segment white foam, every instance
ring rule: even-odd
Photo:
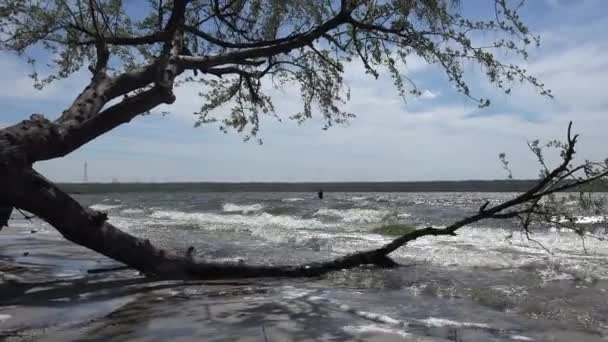
[[[577,224],[595,224],[602,223],[606,222],[606,216],[598,215],[587,216],[583,216],[579,215],[580,216],[573,216],[574,222]],[[565,223],[566,222],[570,222],[570,220],[565,217],[561,216],[563,217],[552,217],[552,221],[555,222]]]
[[[113,205],[107,204],[103,204],[99,203],[97,204],[92,205],[88,208],[95,210],[102,211],[107,211],[113,209],[122,207],[124,205],[119,204]]]
[[[263,227],[274,226],[290,228],[321,228],[328,226],[315,219],[300,219],[296,217],[281,215],[277,216],[266,213],[262,213],[255,215],[224,215],[212,213],[208,213],[194,212],[190,213],[178,211],[172,211],[160,210],[152,213],[149,217],[160,219],[169,219],[178,224],[189,223],[213,225],[229,225],[233,228],[236,227],[245,226],[249,228],[254,227]]]
[[[531,338],[526,336],[518,335],[510,335],[509,338],[513,340],[524,341],[533,341],[535,340]]]
[[[60,278],[66,278],[78,276],[78,274],[77,273],[69,272],[58,272],[60,273],[55,273],[54,276]]]
[[[310,236],[323,239],[341,239],[339,238],[346,239],[357,240],[362,242],[383,243],[389,242],[391,239],[379,234],[372,234],[350,233],[345,233],[339,232],[333,233],[313,232],[315,233]]]
[[[225,212],[233,212],[250,213],[260,211],[265,207],[261,204],[257,204],[241,205],[230,203],[225,203],[223,206],[222,210]]]
[[[300,289],[289,286],[285,286],[283,289],[283,297],[287,299],[302,299],[314,302],[324,302],[332,305],[336,307],[341,311],[346,312],[367,320],[379,323],[398,326],[408,326],[406,322],[398,320],[388,315],[384,314],[358,310],[346,304],[344,304],[338,301],[324,296],[312,295],[313,291],[306,289]]]
[[[405,247],[399,249],[395,254],[401,257],[448,267],[455,265],[465,267],[516,268],[531,264],[554,265],[555,272],[561,274],[552,274],[553,270],[539,271],[542,278],[548,281],[553,280],[565,279],[570,274],[575,274],[577,278],[585,279],[591,275],[597,279],[608,279],[608,265],[602,262],[608,255],[605,242],[594,239],[586,239],[585,244],[588,254],[584,253],[580,237],[572,232],[552,232],[546,231],[533,234],[532,238],[541,243],[542,247],[535,242],[527,240],[525,236],[514,232],[512,239],[505,238],[513,232],[496,228],[472,228],[466,227],[457,231],[457,236],[450,236],[424,237],[411,242]],[[554,254],[549,254],[542,246],[550,250]]]
[[[7,314],[0,314],[0,322],[7,320],[11,318],[12,318],[12,316]]]
[[[491,327],[486,324],[481,323],[461,322],[455,321],[447,319],[433,317],[429,317],[429,318],[418,321],[428,326],[437,327],[442,327],[446,326],[453,327],[464,327],[477,328],[481,328],[486,329]]]
[[[304,201],[304,198],[286,198],[281,200],[283,201],[281,202],[293,202]]]
[[[320,209],[316,212],[315,212],[314,216],[328,216],[341,218],[345,222],[352,223],[356,222],[361,223],[370,223],[379,222],[390,213],[388,210],[362,209],[364,208],[336,209],[331,209],[323,208],[325,209]]]
[[[366,325],[362,325],[354,326],[350,325],[343,327],[343,330],[348,333],[361,334],[370,333],[393,334],[397,335],[401,337],[406,338],[411,337],[411,335],[402,329],[390,328],[375,324],[370,324]]]
[[[291,286],[284,286],[283,289],[283,298],[288,299],[296,299],[303,298],[314,292],[311,290],[305,289],[295,288]]]
[[[139,209],[129,208],[121,211],[122,214],[139,214],[144,213],[144,211],[143,209]]]
[[[604,216],[578,216],[580,217],[576,217],[576,223],[583,224],[593,224],[602,223],[606,221],[606,217]]]
[[[134,222],[132,219],[118,216],[110,216],[108,220],[109,223],[113,225],[122,229],[127,229],[137,224],[144,224],[144,222]]]
[[[407,323],[400,321],[389,316],[384,314],[370,312],[358,310],[355,310],[347,305],[343,304],[339,306],[340,310],[351,313],[362,318],[372,321],[387,324],[401,326],[406,326]]]
[[[367,197],[363,196],[354,196],[350,198],[350,200],[355,201],[362,201],[367,199]]]

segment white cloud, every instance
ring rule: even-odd
[[[176,90],[177,100],[173,105],[158,110],[171,110],[171,116],[147,123],[155,126],[158,133],[148,136],[130,135],[128,130],[121,130],[112,136],[104,137],[65,159],[38,165],[50,175],[68,180],[80,180],[82,159],[89,159],[100,180],[109,180],[115,176],[126,179],[246,181],[365,180],[416,180],[482,178],[500,178],[505,176],[497,157],[499,152],[507,152],[515,177],[536,177],[538,166],[534,157],[527,149],[526,141],[534,139],[563,139],[569,120],[574,120],[574,131],[582,133],[577,158],[601,159],[606,156],[606,128],[608,124],[604,86],[608,81],[608,43],[603,36],[588,34],[590,25],[596,27],[598,20],[573,27],[566,25],[547,31],[549,46],[536,51],[527,66],[532,74],[536,75],[557,95],[554,101],[541,97],[528,86],[516,86],[511,96],[503,95],[491,86],[473,69],[471,83],[490,95],[496,104],[493,108],[481,111],[458,95],[446,84],[422,84],[424,89],[419,102],[399,99],[389,76],[385,75],[376,80],[363,72],[363,65],[354,61],[347,69],[345,81],[352,89],[352,99],[343,109],[359,114],[347,127],[335,127],[326,132],[321,130],[322,121],[317,117],[300,126],[292,122],[277,123],[272,117],[262,120],[263,146],[241,143],[239,136],[219,134],[216,127],[190,128],[194,120],[192,112],[198,110],[201,103],[198,92],[205,89],[187,85]],[[301,109],[301,99],[296,85],[273,91],[277,110],[283,117]],[[413,59],[408,72],[421,82],[430,82],[426,77],[429,69],[424,61]],[[543,120],[531,121],[527,115],[537,115]]]
[[[433,99],[437,98],[440,94],[440,92],[434,92],[428,89],[426,89],[421,93],[420,98],[423,99]]]
[[[605,97],[605,86],[608,82],[608,44],[602,44],[586,43],[538,61],[530,65],[530,71],[537,72],[539,76],[554,93],[557,102],[573,109],[594,109],[605,108],[608,102]]]
[[[45,102],[50,101],[56,102],[58,101],[67,102],[72,99],[83,89],[87,82],[86,73],[82,71],[75,74],[69,79],[56,81],[40,90],[33,88],[33,80],[28,76],[32,71],[31,67],[23,61],[12,55],[4,52],[0,52],[0,63],[3,67],[3,71],[0,75],[0,97],[6,100],[28,100]]]

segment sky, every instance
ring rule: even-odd
[[[191,85],[176,89],[177,101],[138,118],[91,142],[64,158],[37,163],[34,167],[55,182],[82,182],[84,162],[88,163],[88,180],[92,182],[125,182],[208,181],[228,182],[261,181],[399,181],[493,179],[507,178],[497,154],[506,152],[514,178],[535,178],[540,167],[527,146],[527,141],[564,139],[568,121],[574,121],[574,130],[581,135],[577,159],[604,160],[608,155],[608,98],[605,86],[608,80],[608,0],[529,0],[521,15],[533,32],[542,35],[542,47],[530,50],[530,59],[522,64],[554,93],[554,100],[540,96],[528,85],[519,86],[509,95],[503,94],[482,77],[477,67],[467,67],[468,81],[476,95],[492,99],[490,108],[479,109],[474,103],[458,93],[435,68],[413,58],[404,72],[423,92],[421,97],[402,100],[398,95],[389,76],[383,76],[376,80],[364,74],[359,63],[348,65],[345,76],[353,98],[344,108],[358,115],[346,126],[336,126],[324,131],[322,119],[314,118],[301,125],[286,119],[302,105],[296,88],[288,87],[275,91],[275,103],[281,122],[270,116],[262,118],[260,136],[264,143],[243,142],[243,136],[234,132],[224,135],[215,124],[194,128],[194,114],[202,104],[196,93],[202,90]],[[68,80],[55,83],[42,91],[34,90],[27,75],[30,70],[24,60],[0,51],[0,64],[4,67],[0,77],[0,102],[3,108],[0,127],[25,119],[32,113],[42,113],[50,118],[57,117],[87,83],[89,75],[83,72]],[[467,2],[465,12],[487,0]]]

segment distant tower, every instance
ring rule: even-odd
[[[84,167],[84,171],[83,180],[86,184],[88,181],[88,165],[86,161],[85,160]]]

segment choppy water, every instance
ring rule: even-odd
[[[342,332],[335,340],[363,338],[369,333],[388,333],[405,340],[436,341],[510,341],[514,340],[533,341],[608,341],[608,242],[586,238],[585,245],[575,233],[548,226],[538,230],[534,238],[553,253],[548,253],[539,244],[525,240],[512,221],[485,221],[460,230],[457,237],[426,237],[412,243],[392,255],[406,267],[389,270],[363,268],[336,273],[311,281],[281,281],[266,288],[265,293],[246,298],[264,298],[272,303],[287,302],[314,308],[321,306],[340,313],[340,319],[316,321],[312,313],[306,317],[315,322],[320,341],[323,331]],[[290,264],[330,258],[357,250],[372,248],[390,241],[387,237],[371,233],[373,228],[390,223],[408,223],[420,226],[441,226],[474,212],[486,201],[497,202],[515,195],[506,193],[329,193],[320,201],[314,194],[297,193],[125,193],[80,196],[78,200],[94,209],[107,211],[113,224],[135,235],[147,237],[166,248],[184,250],[193,245],[199,258],[260,263]],[[187,292],[171,292],[167,300],[189,311],[205,296],[194,287]],[[606,225],[601,217],[580,215],[581,222],[592,222],[595,235],[606,236]],[[226,326],[216,322],[204,327],[220,336],[226,336]],[[184,326],[196,322],[191,311],[180,320]],[[50,227],[39,228],[43,234],[56,235]],[[247,330],[248,326],[235,323],[231,328]],[[17,225],[28,228],[28,223],[18,221]]]

